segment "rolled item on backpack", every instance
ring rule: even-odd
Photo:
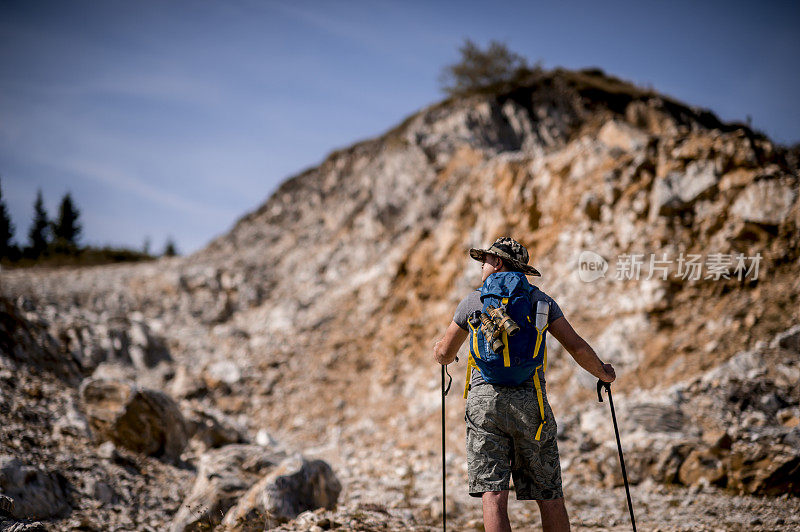
[[[545,301],[538,301],[537,305],[535,321],[535,327],[541,331],[547,325],[548,321],[549,307],[549,303]]]

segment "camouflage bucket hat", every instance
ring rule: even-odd
[[[489,254],[497,256],[506,261],[511,269],[525,273],[526,275],[541,276],[540,272],[528,265],[529,255],[526,248],[510,237],[503,237],[498,239],[487,249],[480,249],[470,248],[469,253],[470,257],[480,262],[484,262],[486,255]]]

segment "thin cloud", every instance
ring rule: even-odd
[[[226,88],[209,83],[208,79],[202,79],[165,73],[136,72],[132,74],[126,71],[113,74],[105,74],[94,79],[82,79],[78,81],[53,84],[44,84],[37,82],[18,79],[0,79],[0,92],[5,95],[3,99],[13,103],[12,95],[18,94],[62,98],[80,98],[107,95],[167,102],[176,102],[183,105],[216,106],[226,102]]]
[[[0,104],[0,159],[9,164],[15,161],[25,160],[40,167],[39,172],[62,174],[65,170],[79,179],[89,179],[119,188],[160,204],[181,206],[182,212],[207,212],[202,203],[187,201],[185,197],[172,192],[172,199],[167,199],[168,191],[164,190],[166,179],[159,181],[158,176],[168,177],[169,183],[183,183],[181,176],[191,176],[191,188],[196,191],[195,197],[211,196],[215,201],[224,201],[226,206],[243,205],[236,212],[217,208],[216,212],[230,217],[251,206],[254,189],[260,194],[268,192],[273,185],[264,183],[265,176],[286,177],[295,167],[283,165],[278,173],[270,172],[275,162],[264,149],[260,135],[252,135],[255,125],[216,124],[213,118],[203,118],[190,129],[184,129],[178,134],[163,135],[158,130],[144,136],[109,121],[90,108],[41,105],[19,112],[20,107]]]
[[[230,210],[220,208],[193,200],[187,197],[154,186],[139,178],[117,168],[92,161],[68,160],[59,161],[59,168],[66,170],[75,175],[83,177],[122,191],[134,194],[143,199],[159,204],[172,210],[190,215],[214,217],[231,217],[237,214]]]
[[[364,31],[364,26],[338,18],[332,12],[321,13],[301,8],[294,4],[274,3],[269,6],[302,22],[322,30],[332,35],[355,43],[372,52],[378,51],[384,56],[391,56],[406,66],[416,69],[424,68],[426,64],[415,55],[411,54],[398,53],[398,48],[393,46],[387,46],[387,41],[383,34]]]

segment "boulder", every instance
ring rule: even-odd
[[[13,516],[13,512],[14,506],[13,499],[0,493],[0,516],[3,517]]]
[[[744,494],[751,494],[777,496],[785,494],[800,495],[800,450],[785,445],[766,443],[744,446],[734,450],[726,460],[728,475],[727,487]]]
[[[689,443],[677,443],[670,446],[661,451],[657,459],[650,470],[652,478],[656,481],[669,484],[678,482],[680,469],[687,456],[692,452],[693,446]]]
[[[59,437],[66,435],[81,438],[91,438],[91,431],[87,419],[80,411],[72,398],[70,398],[65,410],[64,414],[60,416],[53,426],[53,434]]]
[[[108,505],[119,502],[120,498],[119,495],[109,483],[103,481],[93,477],[89,477],[86,481],[84,492],[85,494],[94,499]]]
[[[737,217],[745,221],[766,225],[779,225],[786,219],[797,196],[796,188],[774,179],[758,181],[746,187],[733,204],[731,211]]]
[[[212,528],[220,523],[222,517],[250,487],[271,470],[286,456],[282,453],[273,451],[258,445],[228,445],[203,454],[200,458],[197,476],[191,491],[174,517],[170,526],[170,532],[182,532]]]
[[[244,531],[263,530],[266,522],[282,523],[290,521],[305,511],[319,508],[334,509],[341,489],[341,485],[330,466],[322,460],[308,460],[297,454],[284,459],[275,469],[253,486],[225,516],[223,524],[234,530]]]
[[[225,360],[216,362],[208,366],[203,374],[203,378],[208,388],[215,389],[221,386],[222,384],[230,386],[239,383],[242,379],[242,370],[233,362]]]
[[[630,422],[634,423],[636,427],[642,428],[649,433],[667,432],[682,432],[685,421],[685,418],[679,406],[670,402],[634,402],[630,405],[628,415]]]
[[[656,177],[651,191],[650,206],[650,218],[653,222],[660,215],[672,214],[688,207],[696,200],[709,191],[717,184],[718,178],[713,161],[697,161],[688,164],[684,172],[670,172],[665,177]]]
[[[778,347],[800,353],[800,324],[798,324],[777,335],[771,342],[771,347]]]
[[[191,438],[201,443],[205,449],[216,448],[231,444],[248,443],[245,429],[239,426],[221,412],[206,408],[196,407],[184,412],[188,430]]]
[[[70,354],[62,352],[59,342],[48,331],[41,320],[30,321],[22,310],[11,300],[0,296],[0,361],[3,367],[9,367],[13,368],[15,363],[24,364],[48,372],[73,385],[77,384],[81,377],[81,368],[79,362]]]
[[[178,365],[173,378],[168,387],[168,389],[173,397],[180,398],[191,398],[203,396],[207,393],[208,389],[199,377],[193,371],[182,365]]]
[[[678,478],[681,483],[688,486],[692,486],[698,484],[701,480],[705,480],[710,484],[724,484],[725,480],[725,468],[722,461],[709,449],[699,448],[690,452],[680,467],[678,473]]]
[[[705,432],[702,437],[703,441],[710,446],[711,451],[719,453],[731,450],[733,442],[732,438],[728,431],[724,430],[710,430],[712,431]]]
[[[639,129],[622,122],[615,120],[610,120],[601,128],[598,134],[598,140],[610,147],[619,149],[625,152],[636,152],[648,144],[648,135],[644,133]]]
[[[49,472],[25,463],[10,455],[2,455],[0,459],[0,491],[13,500],[13,508],[10,513],[17,519],[46,519],[65,515],[71,510],[68,497],[69,487],[68,481],[59,472]]]
[[[778,411],[776,417],[779,423],[783,426],[787,428],[794,428],[800,426],[800,408],[796,407],[791,407],[793,408],[788,408]]]
[[[181,453],[188,441],[188,433],[185,421],[176,403],[164,393],[139,387],[129,381],[106,379],[88,379],[81,384],[80,393],[83,408],[93,432],[97,438],[113,442],[132,451],[173,461],[178,461]]]
[[[170,362],[171,358],[170,354],[163,339],[151,333],[150,327],[143,320],[139,321],[131,320],[128,336],[130,341],[128,352],[131,361],[137,369],[143,369],[155,367],[159,362],[164,361]]]

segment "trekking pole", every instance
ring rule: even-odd
[[[604,402],[601,393],[602,388],[606,389],[609,399],[616,438],[621,468],[626,492],[628,506],[632,524],[633,531],[636,532],[635,519],[626,471],[623,454],[613,401],[610,384],[599,379],[597,385],[598,402]]]
[[[442,462],[443,480],[442,484],[443,502],[443,531],[446,531],[446,467],[445,444],[445,398],[450,388],[452,382],[452,378],[446,370],[446,365],[443,364],[441,373],[442,377]],[[445,383],[445,373],[449,379],[446,386]]]

